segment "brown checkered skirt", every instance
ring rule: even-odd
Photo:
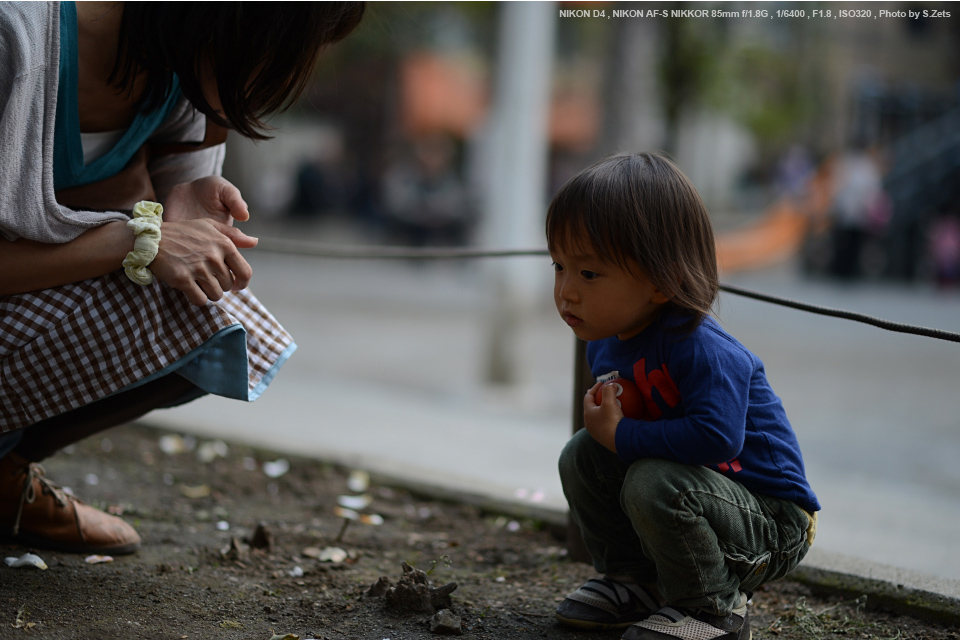
[[[249,291],[227,293],[220,301],[200,307],[191,305],[180,292],[155,282],[149,286],[137,286],[118,271],[105,276],[37,292],[0,297],[0,432],[13,430],[89,404],[172,365],[224,329],[240,324],[246,332],[247,370],[234,373],[247,378],[247,387],[251,394],[264,383],[291,346],[292,338]]]

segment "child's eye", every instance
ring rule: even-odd
[[[586,279],[586,280],[590,280],[594,279],[600,275],[595,272],[588,270],[582,270],[580,275]]]
[[[564,270],[563,269],[562,265],[558,264],[557,262],[553,262],[552,264],[556,272],[560,272]]]

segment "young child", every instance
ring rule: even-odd
[[[623,639],[750,639],[747,605],[751,590],[792,570],[806,554],[815,536],[818,501],[806,478],[800,448],[780,402],[767,381],[762,363],[709,317],[719,289],[713,232],[704,204],[690,182],[672,162],[657,153],[612,156],[581,172],[562,187],[550,206],[546,224],[548,245],[556,269],[554,295],[558,311],[579,338],[588,341],[588,360],[597,382],[584,397],[584,429],[573,435],[560,457],[560,473],[565,494],[600,577],[589,581],[562,602],[555,615],[565,625],[593,629],[626,628]]]

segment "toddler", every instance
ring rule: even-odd
[[[803,559],[814,539],[819,503],[806,478],[800,448],[781,403],[769,385],[761,361],[709,317],[719,289],[713,231],[702,200],[686,176],[662,154],[646,153],[609,157],[578,174],[562,187],[550,205],[545,230],[555,269],[554,297],[558,312],[578,337],[588,342],[588,361],[597,382],[584,397],[584,426],[565,446],[559,465],[564,492],[598,574],[560,603],[556,615],[561,624],[588,629],[626,628],[623,639],[750,639],[747,603],[752,590],[791,571]]]

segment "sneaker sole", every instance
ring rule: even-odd
[[[566,626],[582,630],[591,631],[596,631],[622,629],[632,626],[637,621],[629,621],[614,623],[603,623],[579,619],[567,618],[555,613],[557,621]]]

